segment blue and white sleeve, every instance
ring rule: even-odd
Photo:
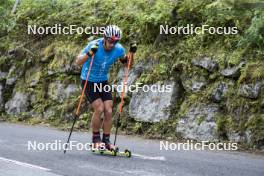
[[[124,52],[126,52],[124,48],[123,47],[121,48],[120,49],[118,58],[124,58],[126,53]]]
[[[83,49],[81,53],[82,54],[87,54],[89,51],[91,47],[92,43],[88,43],[88,45],[84,48]]]

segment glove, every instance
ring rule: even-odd
[[[90,56],[94,55],[97,51],[99,46],[97,42],[96,44],[92,45],[92,46],[87,54],[89,56]]]
[[[129,52],[135,53],[137,49],[137,44],[135,43],[131,43],[130,46]]]

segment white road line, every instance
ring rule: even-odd
[[[50,169],[49,169],[35,165],[30,164],[22,162],[21,162],[14,160],[9,159],[1,157],[0,156],[0,160],[1,160],[5,162],[17,164],[17,165],[31,168],[34,168],[46,171],[50,171]]]
[[[139,170],[128,170],[124,172],[128,173],[126,174],[132,175],[130,174],[137,175],[152,176],[166,176],[160,173],[151,172],[147,171]]]
[[[132,156],[137,157],[142,159],[151,160],[155,160],[166,161],[166,158],[163,156],[155,156],[155,157],[143,155],[134,153],[132,153]]]

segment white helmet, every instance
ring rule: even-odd
[[[114,25],[111,25],[107,26],[104,32],[104,37],[108,38],[112,38],[110,39],[117,41],[121,39],[121,31],[119,27]]]

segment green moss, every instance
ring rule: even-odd
[[[61,120],[62,119],[58,117],[60,116],[54,116],[50,118],[46,121],[53,126],[57,127],[62,126],[60,125],[64,122]]]
[[[64,70],[66,65],[70,65],[73,61],[80,51],[80,47],[77,45],[71,42],[67,42],[57,41],[55,44],[54,42],[52,47],[54,47],[52,51],[55,53],[54,59],[51,62],[48,67],[48,69],[56,72],[60,72],[60,71]]]
[[[171,119],[165,121],[161,121],[157,123],[154,123],[150,125],[145,127],[146,128],[146,132],[145,133],[147,136],[148,137],[154,138],[165,139],[169,137],[175,138],[176,136],[175,132],[176,126],[176,120],[175,118],[171,118]]]
[[[53,59],[53,58],[55,54],[55,43],[53,43],[49,45],[43,50],[42,55],[44,55],[44,57],[48,60]]]
[[[10,86],[6,86],[6,88],[4,90],[2,95],[3,97],[4,102],[7,102],[10,98],[11,100],[13,92],[14,86],[12,85]]]
[[[181,116],[183,116],[187,113],[189,109],[189,105],[188,101],[182,101],[184,102],[180,105],[179,116],[183,117]]]
[[[250,130],[251,139],[253,143],[259,146],[263,145],[264,143],[264,115],[255,114],[251,116],[246,124],[247,129]]]
[[[241,97],[235,94],[238,93],[235,91],[231,93],[233,94],[231,95],[229,94],[227,98],[227,101],[222,104],[222,106],[227,113],[232,117],[232,122],[230,128],[232,129],[240,132],[243,133],[246,131],[247,127],[248,120],[250,115],[253,114],[258,114],[260,117],[262,113],[261,102],[261,100],[250,101],[246,98]]]
[[[34,125],[38,124],[43,123],[43,119],[39,118],[31,118],[30,120],[29,118],[28,124],[33,125]]]
[[[264,79],[264,62],[262,61],[252,61],[248,63],[247,63],[245,67],[245,68],[242,69],[242,73],[240,77],[239,78],[238,82],[240,83],[245,82],[253,82],[260,79]]]
[[[9,64],[10,60],[5,56],[4,55],[0,56],[0,70],[3,72],[8,72],[9,70],[10,65]]]
[[[36,82],[34,81],[39,82],[40,80],[42,75],[42,71],[41,68],[32,68],[34,69],[29,69],[25,74],[26,83],[28,86],[32,86],[30,85],[32,82],[32,81]]]
[[[79,119],[83,120],[87,122],[88,120],[89,122],[92,116],[92,112],[90,111],[91,112],[86,112],[80,115]]]
[[[205,120],[205,116],[201,116],[197,117],[196,121],[197,119],[197,124],[199,125]]]
[[[138,122],[137,121],[134,125],[133,123],[133,132],[137,134],[143,134],[143,130],[142,127],[143,129],[142,125],[143,127],[142,123]]]
[[[207,103],[209,102],[207,98],[208,97],[202,96],[202,92],[201,94],[199,93],[195,93],[197,94],[191,94],[186,96],[184,100],[179,106],[179,111],[177,116],[180,117],[185,117],[188,112],[190,108],[190,107],[195,106],[199,106],[200,103]],[[202,116],[198,118],[198,122],[202,122],[204,117]]]
[[[238,65],[241,61],[241,60],[245,58],[243,58],[245,51],[245,49],[238,49],[233,52],[227,53],[226,58],[226,62],[230,65]]]
[[[216,131],[220,139],[224,140],[228,140],[228,136],[227,135],[230,130],[231,132],[232,124],[232,117],[227,115],[221,115],[216,117],[216,127],[217,125]]]

